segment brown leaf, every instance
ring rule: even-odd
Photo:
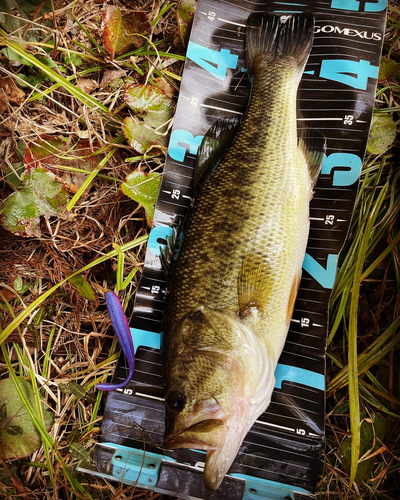
[[[17,296],[17,293],[8,289],[4,288],[0,289],[0,299],[3,298],[7,301],[11,300]]]
[[[91,79],[87,78],[80,78],[77,83],[77,87],[83,91],[89,94],[94,91],[97,87],[98,86],[97,82]]]
[[[104,89],[105,88],[113,81],[117,78],[121,78],[125,76],[126,72],[120,69],[118,70],[113,70],[107,69],[104,73],[100,83],[100,89]]]
[[[25,98],[25,94],[23,90],[16,85],[14,81],[11,77],[7,77],[0,79],[0,112],[8,111],[10,103],[11,104],[21,105]]]
[[[157,87],[163,91],[165,91],[164,92],[168,98],[173,98],[175,94],[175,88],[167,82],[164,78],[160,77],[154,79],[154,83],[155,82]]]
[[[141,35],[149,35],[151,31],[151,27],[148,21],[147,15],[143,12],[132,12],[127,14],[123,14],[120,8],[113,6],[108,6],[103,14],[104,31],[103,36],[103,40],[104,46],[109,53],[112,61],[116,55],[122,54],[133,48],[137,48],[144,44],[145,40]]]

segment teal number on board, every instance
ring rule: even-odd
[[[364,60],[356,61],[344,59],[332,59],[330,60],[323,60],[321,64],[320,77],[330,80],[342,83],[351,87],[358,89],[367,90],[368,80],[370,78],[377,79],[379,71],[379,66],[371,65],[369,61]]]
[[[173,228],[172,227],[160,225],[153,228],[149,235],[148,244],[148,249],[156,256],[161,256],[161,247],[165,247],[167,238],[172,236],[173,232]]]
[[[332,0],[331,8],[347,10],[355,11],[359,11],[362,3],[360,0]],[[385,9],[387,5],[387,0],[376,0],[374,1],[370,1],[365,3],[364,12],[379,12]]]
[[[362,161],[360,157],[354,154],[346,153],[333,153],[326,157],[325,158],[322,167],[321,174],[330,174],[334,168],[344,167],[348,169],[344,170],[335,170],[333,174],[333,179],[332,186],[349,186],[353,184],[357,181],[361,171],[362,165]]]
[[[193,42],[189,41],[187,52],[186,56],[211,74],[211,75],[220,80],[225,80],[228,68],[236,69],[238,61],[238,56],[230,53],[229,49],[221,49],[220,51],[216,51]]]
[[[322,266],[312,257],[307,253],[306,254],[303,263],[303,269],[306,271],[317,281],[325,288],[332,289],[335,281],[337,266],[338,259],[338,255],[333,254],[329,254],[327,260],[327,264],[326,269]]]
[[[178,161],[183,162],[188,148],[191,154],[197,154],[197,151],[202,141],[203,137],[202,135],[194,136],[189,132],[185,130],[181,129],[177,129],[172,132],[169,143],[168,152],[171,158]],[[185,146],[181,145],[184,144]]]

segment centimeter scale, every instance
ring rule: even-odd
[[[378,74],[387,0],[299,0],[289,1],[225,0],[199,0],[188,48],[175,119],[142,276],[137,293],[131,324],[136,353],[136,374],[126,388],[109,394],[102,427],[102,440],[93,450],[93,468],[79,470],[187,499],[288,499],[313,498],[323,445],[325,412],[325,349],[328,319],[328,304],[337,269],[338,255],[348,231],[369,130]],[[249,83],[246,75],[244,53],[244,33],[247,17],[253,11],[263,11],[267,3],[272,12],[283,15],[311,10],[316,17],[315,40],[298,93],[298,128],[309,127],[321,130],[327,138],[327,153],[310,207],[310,234],[303,267],[303,275],[285,347],[276,370],[276,383],[271,405],[258,419],[245,439],[227,476],[218,490],[212,493],[204,490],[202,474],[205,452],[193,450],[164,451],[162,447],[164,430],[164,401],[160,346],[162,342],[162,313],[166,287],[160,261],[160,249],[184,216],[191,201],[190,190],[197,150],[206,131],[221,117],[244,114],[248,100]],[[114,376],[115,381],[125,378],[127,368],[122,355]],[[238,216],[232,206],[232,217]]]

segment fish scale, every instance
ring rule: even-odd
[[[294,71],[284,66],[272,74],[263,68],[254,78],[251,104],[233,145],[226,157],[205,183],[189,220],[179,259],[179,266],[175,271],[167,309],[174,322],[200,303],[206,303],[218,308],[231,307],[238,311],[237,280],[243,257],[251,252],[263,255],[268,260],[282,259],[284,265],[293,262],[293,270],[288,279],[282,280],[281,264],[277,263],[275,298],[281,304],[279,291],[292,285],[294,271],[300,268],[308,233],[308,208],[310,185],[308,169],[304,157],[297,151],[297,140],[295,107],[297,87],[289,73]],[[282,107],[288,109],[288,119],[282,119]],[[274,112],[265,113],[264,109],[273,109]],[[269,76],[266,83],[263,72]],[[298,197],[298,192],[304,193],[302,197]],[[289,84],[280,86],[280,82]],[[280,251],[283,246],[286,252]]]

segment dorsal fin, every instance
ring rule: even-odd
[[[235,136],[241,120],[238,116],[231,116],[231,117],[219,119],[208,131],[204,137],[199,149],[194,171],[193,185],[192,189],[195,192],[202,181],[208,176],[230,147]]]
[[[326,138],[322,133],[314,129],[306,129],[308,128],[302,130],[299,140],[299,148],[303,153],[305,157],[309,170],[311,189],[313,189],[318,179],[322,166],[326,149]]]
[[[160,246],[160,254],[161,266],[165,279],[167,280],[169,276],[171,270],[171,266],[174,260],[176,260],[178,254],[183,240],[183,233],[181,219],[177,227],[173,227],[173,232],[171,236],[166,236],[166,247]]]

